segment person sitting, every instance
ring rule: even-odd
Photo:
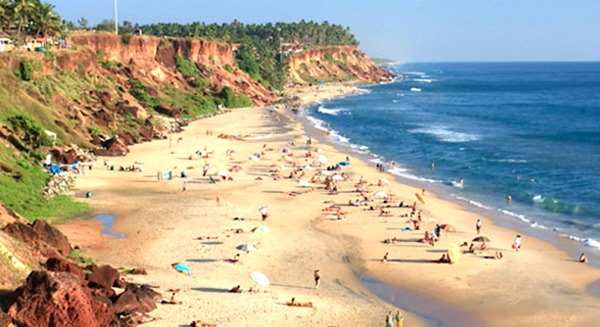
[[[441,258],[434,262],[441,263],[450,263],[450,261],[449,257],[447,253],[444,253],[441,257]]]
[[[473,243],[471,243],[467,252],[468,253],[475,253],[475,247]]]
[[[240,285],[238,285],[229,290],[229,292],[234,293],[242,293],[242,290]]]
[[[232,259],[228,259],[228,262],[235,264],[237,263],[241,263],[240,259],[240,255],[238,252]]]
[[[496,251],[495,254],[495,259],[501,260],[502,258],[503,260],[503,253],[499,251]]]
[[[387,210],[385,210],[382,208],[380,208],[380,212],[379,216],[389,216],[391,215],[391,211]]]
[[[288,307],[289,306],[300,307],[313,307],[313,303],[311,302],[303,302],[305,303],[300,302],[296,302],[295,299],[296,298],[292,298],[290,302],[287,302]]]
[[[588,263],[588,259],[586,255],[583,253],[582,252],[579,259],[580,263]]]
[[[191,325],[189,326],[194,327],[216,327],[217,325],[218,324],[210,323],[206,323],[199,320],[195,320],[197,321],[193,321]]]
[[[382,261],[383,263],[387,263],[389,254],[387,251],[383,257]]]

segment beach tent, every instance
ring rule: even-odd
[[[252,251],[256,251],[256,248],[251,244],[242,244],[238,246],[237,249],[241,251],[251,252]]]
[[[449,224],[443,224],[439,226],[444,230],[448,231],[449,232],[456,232],[456,228],[453,225]]]

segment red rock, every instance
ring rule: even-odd
[[[152,311],[156,308],[156,302],[162,299],[161,295],[153,290],[147,285],[128,284],[124,292],[117,297],[114,302],[114,311],[118,314],[127,314],[135,312],[140,312],[144,313]]]
[[[155,110],[160,113],[174,118],[181,118],[182,113],[181,109],[161,104],[156,107]]]
[[[71,246],[67,238],[61,231],[56,228],[52,226],[46,221],[37,219],[39,220],[35,220],[32,226],[33,230],[38,234],[40,239],[47,244],[51,246],[56,248],[62,255],[67,256],[71,253]]]
[[[82,268],[73,263],[66,260],[62,258],[56,257],[52,257],[46,261],[45,265],[47,270],[57,272],[68,272],[76,276],[81,282],[85,281],[85,275]]]
[[[99,288],[110,289],[120,277],[120,273],[115,269],[109,265],[105,265],[100,267],[94,266],[88,267],[92,272],[87,279],[89,287]]]

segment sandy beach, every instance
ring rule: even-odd
[[[426,326],[428,321],[441,321],[448,326],[595,326],[600,318],[600,299],[587,294],[587,287],[598,280],[598,269],[582,263],[551,244],[510,229],[497,226],[489,219],[468,211],[458,205],[438,198],[430,192],[405,185],[341,148],[335,148],[325,141],[326,135],[317,136],[308,144],[305,130],[292,113],[264,108],[248,108],[194,122],[183,133],[173,134],[172,138],[134,146],[127,157],[99,158],[98,166],[79,178],[74,196],[89,203],[93,209],[88,218],[104,214],[115,216],[112,232],[127,234],[125,238],[101,235],[102,223],[82,219],[58,227],[97,262],[125,268],[144,267],[149,273],[144,276],[125,275],[127,280],[155,285],[167,300],[171,295],[170,289],[180,289],[176,297],[180,305],[161,304],[151,315],[157,319],[147,326],[187,325],[195,320],[226,326],[385,326],[386,312],[402,310],[405,326]],[[478,236],[474,226],[478,218],[482,221],[481,235],[491,238],[483,252],[478,242],[475,253],[462,253],[454,264],[435,263],[454,243],[458,246]],[[322,182],[303,186],[297,180],[325,179],[326,175],[318,175],[319,155],[328,158],[323,168],[348,160],[350,165],[332,173],[343,173],[348,179],[337,181],[337,194],[331,194]],[[383,301],[361,284],[359,278],[370,278],[413,295]],[[354,92],[353,86],[329,85],[299,93],[305,103]],[[426,231],[432,232],[437,224],[451,224],[456,231],[443,230],[434,246],[420,241]],[[270,287],[258,286],[248,275],[258,270],[270,278]],[[420,230],[402,231],[414,227],[410,215],[414,202],[422,218]],[[191,277],[177,272],[170,265],[176,262],[185,263],[192,271]],[[128,167],[142,161],[143,171],[119,171],[119,166]],[[173,171],[173,180],[157,180],[158,171]],[[517,234],[522,235],[522,248],[518,253],[511,247]],[[305,176],[288,178],[294,167],[304,167]],[[293,297],[297,302],[312,303],[312,307],[294,307],[286,305]],[[356,190],[360,179],[368,201],[359,204],[363,198]],[[233,179],[211,183],[209,176],[218,181],[223,170]],[[253,244],[257,251],[237,251],[241,244]],[[314,270],[321,274],[320,286],[315,289]],[[104,158],[117,168],[113,172],[102,165]],[[268,207],[269,217],[262,221],[260,209]],[[245,291],[240,294],[228,292],[238,284]],[[239,252],[240,263],[228,262]],[[237,164],[243,168],[238,172],[228,171]],[[418,201],[415,194],[422,194],[425,204]],[[261,292],[251,293],[247,289],[258,287]],[[207,176],[203,176],[204,165],[209,165]],[[383,191],[393,199],[377,196]],[[496,252],[502,252],[503,259],[495,259]],[[281,178],[274,178],[274,170],[279,170]],[[207,158],[200,157],[198,150],[208,154]],[[92,192],[92,198],[85,199],[85,192]],[[387,251],[387,263],[381,260]],[[250,159],[260,153],[260,160]],[[189,177],[180,178],[182,170]],[[407,207],[399,207],[401,200]]]

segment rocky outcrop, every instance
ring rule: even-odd
[[[293,82],[301,84],[307,84],[316,81],[322,80],[327,82],[336,81],[344,81],[353,79],[357,79],[372,83],[376,83],[390,81],[394,75],[378,66],[364,53],[360,51],[359,46],[323,46],[319,47],[313,47],[292,55],[289,58],[289,63],[290,77]]]
[[[66,237],[62,232],[49,224],[45,221],[41,220],[37,220],[32,224],[27,224],[20,222],[11,223],[4,227],[3,231],[11,236],[28,244],[44,253],[50,253],[57,251],[64,256],[68,256],[71,250],[71,246]]]
[[[128,284],[124,292],[117,297],[114,302],[114,311],[118,314],[130,314],[136,312],[147,313],[156,309],[156,302],[160,300],[162,296],[147,285]]]

